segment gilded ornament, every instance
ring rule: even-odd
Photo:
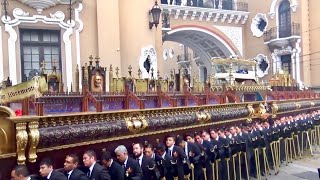
[[[253,116],[254,112],[254,107],[253,109],[252,104],[249,104],[248,103],[247,108],[249,112],[249,117]]]
[[[16,134],[17,152],[17,163],[21,165],[24,164],[25,164],[26,159],[25,152],[28,140],[28,135],[26,129],[26,124],[28,123],[17,123],[16,126]]]
[[[148,124],[144,115],[141,114],[143,113],[137,112],[136,112],[128,114],[125,118],[125,121],[127,125],[128,130],[131,132],[136,133],[140,132],[148,127]]]
[[[7,134],[4,129],[0,128],[0,132],[2,135],[3,136],[0,135],[0,141],[1,139],[0,143],[1,141],[0,148],[0,156],[2,154],[2,150],[1,147],[3,147],[3,148],[7,146],[8,144],[8,138]]]
[[[277,115],[278,109],[279,109],[277,104],[275,103],[273,103],[271,108],[272,110],[272,115],[273,113],[272,117],[275,118],[276,118],[276,113]]]
[[[199,109],[197,113],[196,111],[197,120],[201,123],[204,123],[208,121],[210,121],[211,117],[210,112],[209,114],[206,110],[202,109]]]
[[[29,162],[33,163],[36,162],[37,155],[36,154],[37,146],[39,142],[39,135],[40,137],[39,130],[39,122],[35,121],[28,123],[29,133],[29,154],[28,156]]]

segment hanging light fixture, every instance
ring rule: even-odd
[[[159,23],[160,15],[162,10],[161,9],[156,0],[155,3],[155,4],[149,12],[150,17],[149,28],[150,29],[152,29],[153,25],[157,28],[157,27]]]

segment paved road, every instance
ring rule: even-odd
[[[272,175],[267,177],[268,180],[319,180],[319,177],[317,168],[320,168],[320,148],[316,148],[318,149],[313,149],[313,151],[314,155],[312,157],[310,154],[310,150],[306,152],[302,158],[303,159],[294,160],[293,163],[289,163],[287,167],[283,164],[281,165],[279,174],[275,175],[274,174],[272,170]],[[255,178],[251,178],[251,180],[255,180]],[[265,180],[265,177],[261,178]]]

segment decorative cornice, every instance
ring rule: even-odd
[[[221,20],[222,23],[226,22],[229,24],[233,22],[237,25],[241,19],[241,24],[245,24],[248,18],[249,14],[249,12],[242,11],[228,10],[219,9],[207,8],[194,7],[186,6],[175,6],[162,4],[163,11],[168,13],[174,15],[174,19],[178,19],[180,17],[184,20],[188,20],[190,16],[190,20],[196,20],[196,19],[200,21],[205,20],[208,22],[213,18],[213,22],[218,22],[216,21]],[[202,17],[207,17],[205,18]]]
[[[43,10],[48,8],[53,7],[59,4],[69,4],[70,2],[69,0],[19,0],[20,2],[29,6],[37,10],[38,13],[41,14]],[[77,0],[71,0],[71,4],[72,3],[73,3]]]

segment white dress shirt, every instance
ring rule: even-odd
[[[47,177],[47,179],[50,179],[51,175],[53,171],[51,171]]]
[[[96,162],[92,164],[89,169],[89,176],[90,178],[92,173],[95,163],[96,165]]]
[[[138,157],[138,158],[139,164],[141,168],[142,163],[143,155],[142,153],[140,157]]]
[[[74,170],[72,170],[68,172],[68,177],[67,178],[69,179],[73,171]]]

